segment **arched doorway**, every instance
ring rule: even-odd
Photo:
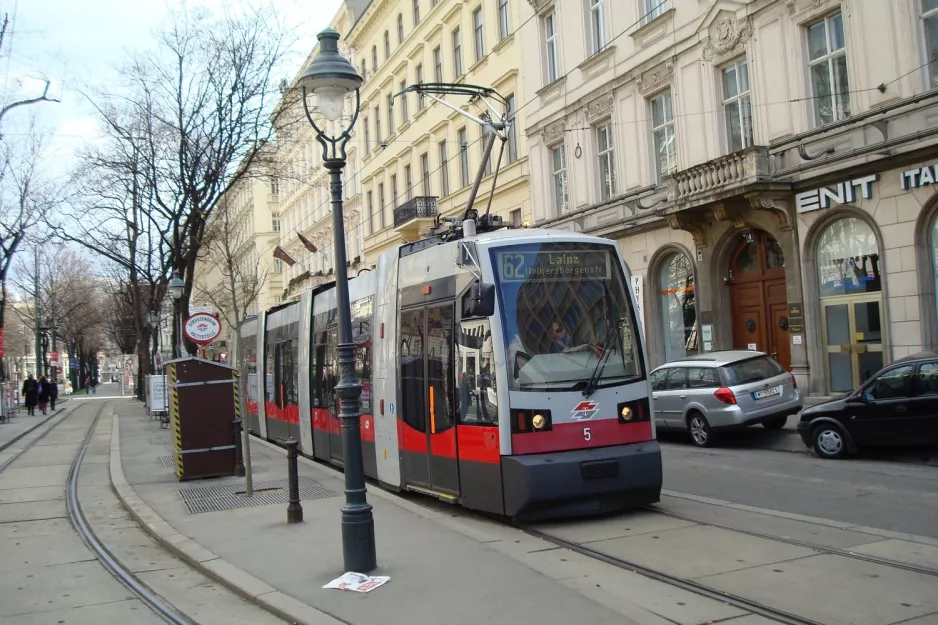
[[[729,272],[733,326],[733,347],[739,349],[755,349],[769,354],[787,369],[791,371],[791,353],[787,314],[787,297],[784,254],[777,240],[764,231],[752,230],[745,233],[730,255]]]

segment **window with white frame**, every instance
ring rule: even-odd
[[[402,123],[406,123],[409,122],[408,97],[408,93],[403,93],[400,95],[401,111]],[[400,81],[400,91],[403,92],[406,87],[406,81]]]
[[[375,214],[373,203],[373,195],[372,191],[367,191],[367,204],[368,218],[369,234],[374,234],[375,232],[374,220]]]
[[[498,19],[499,41],[503,40],[511,34],[510,25],[510,13],[508,0],[497,0],[498,6]]]
[[[484,45],[484,31],[482,7],[481,6],[472,12],[473,37],[475,57],[475,61],[479,61],[485,56]]]
[[[387,107],[388,135],[393,134],[395,129],[394,112],[394,99],[393,94],[387,94]]]
[[[546,82],[551,83],[558,79],[560,74],[560,59],[558,46],[559,42],[557,30],[556,15],[555,11],[552,11],[543,18],[543,29],[545,41],[545,60]]]
[[[384,46],[385,60],[389,59],[391,54],[390,39],[389,31],[385,29],[384,34]]]
[[[469,166],[467,128],[463,127],[457,131],[457,136],[459,151],[459,162],[460,188],[465,187],[469,185]]]
[[[846,52],[842,13],[837,13],[808,26],[809,70],[814,105],[815,123],[821,125],[848,118],[851,114]]]
[[[398,194],[397,175],[393,173],[390,178],[391,188],[391,205],[395,210],[398,206]]]
[[[588,7],[589,37],[589,54],[592,55],[597,53],[602,50],[606,43],[605,10],[605,0],[586,0]]]
[[[373,111],[375,123],[375,136],[376,140],[379,144],[382,142],[383,138],[381,127],[380,108],[376,106]]]
[[[280,186],[279,181],[276,177],[270,177],[270,193],[273,195],[278,195]]]
[[[364,145],[366,153],[370,151],[371,147],[370,143],[370,128],[367,117],[363,117],[362,121],[362,125],[364,129]]]
[[[510,211],[509,216],[509,221],[512,226],[517,228],[522,226],[522,213],[521,208]]]
[[[274,262],[274,273],[279,274],[283,273],[283,261],[279,259],[275,259]],[[278,301],[280,299],[279,295],[278,297]]]
[[[435,82],[443,82],[442,63],[442,59],[440,46],[433,49],[434,76]]]
[[[422,188],[422,192],[423,196],[427,197],[431,196],[430,176],[429,165],[429,158],[427,153],[423,153],[420,157]]]
[[[655,155],[657,182],[661,182],[662,178],[676,171],[676,143],[671,92],[668,91],[651,100],[653,141]]]
[[[384,187],[383,183],[378,183],[378,205],[377,209],[379,229],[384,229],[385,225],[385,200]]]
[[[397,29],[398,43],[401,44],[404,39],[404,25],[403,16],[400,12],[397,17]]]
[[[560,144],[550,149],[551,154],[554,203],[557,215],[563,214],[567,209],[568,200],[567,189],[566,164],[565,149],[564,145]]]
[[[929,68],[930,86],[934,87],[938,86],[938,0],[922,0],[922,17],[924,32],[924,39],[926,60]]]
[[[418,25],[420,21],[420,0],[413,0],[413,20],[414,26]]]
[[[412,183],[411,168],[410,164],[404,165],[404,176],[405,194],[408,201],[413,199],[413,188]]]
[[[377,71],[378,63],[378,56],[377,47],[373,45],[372,50],[372,71],[375,72]]]
[[[421,63],[416,66],[415,72],[416,84],[422,84],[424,79],[423,72],[423,68]],[[425,97],[421,92],[418,96],[418,110],[422,110],[425,106]]]
[[[667,11],[668,7],[668,0],[641,0],[643,11],[642,22],[647,23],[653,20]]]
[[[723,105],[726,131],[728,152],[732,153],[753,146],[753,132],[748,67],[748,61],[744,58],[722,68]]]
[[[449,183],[448,166],[447,145],[445,140],[439,143],[440,173],[440,196],[445,197],[449,195]]]
[[[277,233],[281,232],[281,221],[279,212],[272,214],[272,231]]]
[[[454,78],[457,78],[463,74],[463,70],[461,48],[461,30],[457,27],[452,33],[453,62]]]
[[[604,201],[613,197],[616,193],[615,162],[613,132],[611,122],[607,122],[595,128],[596,133],[598,164],[600,201]]]
[[[518,157],[517,132],[515,116],[516,110],[515,95],[509,95],[506,99],[508,107],[507,118],[510,124],[508,132],[507,148],[508,152],[508,164],[512,163],[516,161]]]

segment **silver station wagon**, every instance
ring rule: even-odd
[[[789,416],[802,410],[803,400],[793,376],[771,357],[761,352],[746,350],[734,350],[708,353],[668,363],[654,370],[650,376],[653,398],[655,424],[658,428],[688,430],[693,444],[702,447],[713,446],[716,432],[722,429],[739,428],[759,424],[768,429],[781,429]]]

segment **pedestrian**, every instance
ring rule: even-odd
[[[49,399],[49,383],[46,377],[44,375],[39,378],[37,395],[37,399],[39,407],[43,415],[45,415],[47,410],[47,406]]]
[[[51,379],[49,385],[50,409],[55,412],[56,401],[58,396],[58,384],[57,379]]]
[[[91,393],[91,380],[90,376],[86,376],[84,383],[84,386],[86,391],[86,395],[90,395]]]
[[[30,372],[24,383],[22,389],[22,393],[24,397],[24,403],[27,409],[27,415],[34,415],[34,412],[37,401],[38,387],[38,383]]]
[[[92,394],[96,394],[96,387],[98,383],[97,379],[93,378],[91,381],[91,386]]]

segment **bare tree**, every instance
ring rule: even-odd
[[[44,84],[42,91],[38,96],[16,99],[4,105],[0,109],[0,124],[7,114],[15,108],[32,105],[42,102],[59,102],[60,100],[50,96],[51,81],[43,75],[40,79]],[[8,13],[4,13],[0,27],[0,53],[4,50],[3,46],[7,41],[10,35],[10,18]]]

